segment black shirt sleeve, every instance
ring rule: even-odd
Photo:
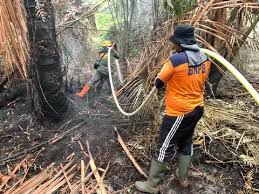
[[[155,80],[155,85],[157,89],[162,89],[164,86],[165,85],[163,81],[158,78]]]

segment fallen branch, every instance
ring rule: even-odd
[[[145,173],[136,161],[132,155],[122,139],[118,132],[117,128],[115,126],[114,129],[117,135],[117,139],[120,144],[127,155],[128,157],[131,161],[140,174],[141,174],[147,178],[147,175]]]

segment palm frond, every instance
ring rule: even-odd
[[[239,7],[240,9],[244,8],[257,9],[259,8],[259,6],[257,2],[253,2],[245,0],[240,0],[238,1],[234,0],[231,0],[227,1],[217,2],[212,4],[212,8],[211,10],[221,9],[232,8]]]
[[[4,64],[4,72],[7,76],[16,71],[18,71],[22,78],[27,79],[27,62],[29,55],[29,45],[27,37],[27,32],[28,32],[27,28],[25,15],[24,10],[22,3],[18,0],[13,1],[7,0],[2,0],[0,3],[0,44],[1,42],[0,49],[0,54],[3,58]]]

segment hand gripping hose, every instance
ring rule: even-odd
[[[213,58],[219,62],[227,68],[239,81],[247,90],[252,96],[255,100],[258,105],[259,105],[259,95],[255,89],[253,87],[244,77],[235,67],[224,58],[220,55],[210,50],[201,48],[201,51],[208,55],[209,57]],[[118,101],[114,88],[112,76],[111,67],[111,55],[110,57],[112,47],[109,47],[108,52],[108,63],[109,79],[111,87],[113,97],[117,107],[122,114],[126,116],[132,116],[138,113],[144,106],[149,100],[157,89],[154,87],[142,103],[134,112],[130,112],[130,113],[124,111],[121,107]]]

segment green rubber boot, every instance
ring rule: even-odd
[[[185,188],[188,187],[189,183],[188,182],[187,175],[188,177],[188,170],[191,163],[192,156],[188,155],[179,155],[179,164],[178,164],[179,166],[176,171],[176,176],[181,186]]]
[[[151,166],[148,179],[147,181],[137,181],[135,184],[135,186],[139,191],[153,194],[158,194],[159,192],[159,185],[166,173],[168,169],[166,163],[161,163],[155,160],[152,160]]]

